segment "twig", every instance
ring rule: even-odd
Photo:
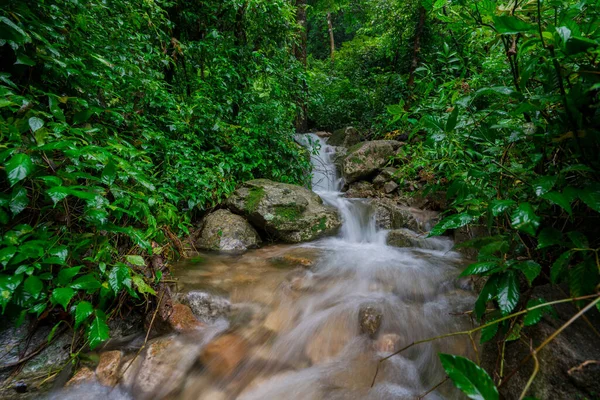
[[[532,349],[532,343],[530,343],[530,347],[532,356],[534,361],[534,369],[528,381],[519,398],[519,400],[522,400],[531,386],[536,376],[539,371],[539,360],[538,362],[536,351]]]
[[[417,400],[420,400],[424,398],[429,394],[434,391],[445,383],[449,378],[447,375],[444,379],[426,392],[422,394],[417,397]]]
[[[416,341],[389,355],[380,359],[377,365],[375,374],[372,381],[371,387],[373,387],[380,367],[381,363],[398,354],[416,345],[441,339],[461,335],[470,335],[478,331],[503,321],[526,313],[533,310],[551,305],[587,299],[595,298],[595,300],[574,316],[577,318],[600,300],[600,294],[594,294],[580,297],[562,299],[540,304],[500,318],[470,330],[465,331],[453,332],[422,340]],[[551,338],[555,337],[565,326],[560,328]],[[568,322],[568,323],[572,322],[573,318]],[[548,343],[544,342],[544,346]],[[526,362],[529,358],[523,361]]]

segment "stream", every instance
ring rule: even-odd
[[[374,212],[367,199],[346,199],[341,191],[342,184],[333,162],[334,149],[313,134],[304,136],[305,141],[319,146],[318,154],[313,155],[313,190],[327,203],[338,209],[343,221],[339,235],[300,245],[271,245],[239,255],[203,254],[174,268],[180,292],[202,291],[228,298],[232,306],[228,318],[218,318],[207,325],[198,337],[179,336],[170,343],[177,367],[147,372],[142,365],[130,378],[131,395],[135,398],[168,398],[218,400],[284,399],[295,400],[372,399],[415,399],[445,379],[437,354],[443,352],[476,358],[469,337],[458,336],[414,346],[382,363],[373,388],[372,381],[380,359],[415,341],[472,327],[470,319],[462,313],[472,308],[474,297],[467,282],[457,278],[464,262],[447,237],[426,239],[424,248],[397,248],[386,245],[386,231],[377,228]],[[451,383],[447,382],[427,395],[427,399],[446,399],[463,398]],[[203,367],[193,366],[198,355],[216,336],[222,339],[201,359]],[[151,392],[138,389],[145,379],[163,380]]]

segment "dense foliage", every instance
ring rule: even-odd
[[[294,7],[287,1],[219,1],[196,3],[181,1],[15,1],[5,2],[0,12],[0,161],[4,171],[0,178],[0,303],[3,314],[18,315],[22,321],[29,313],[54,324],[74,320],[75,327],[84,324],[92,347],[109,336],[105,317],[127,298],[135,300],[155,293],[163,271],[149,264],[149,256],[175,257],[177,237],[188,232],[192,212],[212,207],[230,193],[238,182],[262,176],[284,182],[303,183],[309,163],[293,139],[298,82],[302,74],[301,64],[290,54],[297,32]],[[52,312],[58,306],[69,314]]]
[[[338,30],[350,30],[356,35],[339,47],[334,60],[314,60],[310,71],[312,119],[317,126],[327,128],[342,122],[371,128],[372,137],[401,138],[408,141],[396,162],[402,164],[397,178],[400,185],[420,187],[424,193],[445,192],[448,202],[446,217],[430,233],[436,236],[455,229],[476,231],[479,238],[463,245],[478,248],[478,260],[463,272],[463,276],[478,275],[486,279],[473,312],[481,322],[502,321],[483,325],[481,342],[518,340],[522,328],[540,322],[542,315],[553,311],[541,298],[532,297],[533,287],[549,283],[556,284],[556,290],[575,298],[590,296],[597,306],[600,275],[598,218],[600,210],[600,136],[600,6],[594,1],[529,0],[515,1],[423,1],[410,3],[376,0],[362,4],[350,2],[337,13],[338,18],[357,7],[364,11],[360,25],[341,22]],[[465,361],[455,362],[447,358],[441,361],[452,379],[461,374],[480,382],[478,370]],[[476,398],[498,398],[495,388],[486,394],[471,386],[465,391]],[[496,304],[495,311],[486,309],[490,300]]]

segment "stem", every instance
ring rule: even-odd
[[[533,350],[532,355],[534,362],[534,369],[526,385],[519,398],[519,400],[522,400],[531,386],[536,376],[539,371],[539,363],[535,350]]]
[[[426,392],[422,394],[417,397],[417,400],[420,400],[424,398],[429,394],[434,391],[446,382],[449,378],[447,375],[443,380],[430,389]]]

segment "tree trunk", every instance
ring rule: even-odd
[[[306,0],[297,0],[296,5],[297,9],[296,14],[296,19],[300,28],[299,37],[299,42],[297,46],[295,46],[295,57],[303,64],[305,71],[307,64],[307,33]],[[297,99],[297,103],[299,111],[296,118],[296,132],[306,132],[308,129],[308,122],[307,117],[308,111],[307,107],[308,87],[306,80],[302,79],[302,89],[299,98]]]
[[[328,28],[330,43],[330,53],[331,61],[333,62],[335,58],[335,41],[334,37],[332,21],[331,14],[330,12],[327,12],[327,20]]]
[[[426,11],[424,7],[420,5],[419,10],[419,17],[417,28],[415,34],[413,49],[413,55],[411,63],[408,83],[408,87],[412,89],[414,87],[415,71],[418,65],[419,61],[419,56],[421,44],[421,37],[422,35],[426,17]]]

